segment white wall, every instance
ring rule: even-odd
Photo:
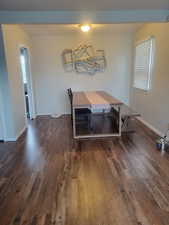
[[[70,108],[67,96],[66,89],[70,87],[76,91],[81,90],[104,90],[123,101],[124,102],[129,103],[129,93],[131,69],[132,49],[132,35],[125,33],[100,33],[87,35],[85,34],[74,34],[65,33],[57,35],[40,35],[32,37],[33,63],[32,67],[34,78],[37,115],[53,114],[57,113],[59,114],[68,113]],[[105,51],[107,62],[107,67],[104,73],[97,73],[95,76],[64,72],[61,56],[62,52],[65,48],[74,48],[82,43],[90,43],[97,49],[104,49]]]
[[[20,62],[20,52],[19,47],[23,45],[28,47],[30,46],[30,42],[28,36],[22,30],[18,25],[2,25],[4,43],[5,51],[6,65],[7,71],[6,76],[8,80],[7,82],[6,82],[9,88],[10,92],[10,102],[6,99],[4,106],[8,104],[10,104],[11,109],[9,110],[12,114],[8,119],[10,122],[10,126],[13,131],[10,135],[7,135],[6,139],[13,140],[15,140],[21,133],[25,128],[26,127],[25,112],[25,105],[23,91],[23,87],[21,71]],[[9,131],[9,127],[7,123],[5,125]]]
[[[169,83],[169,23],[156,23],[154,24],[147,24],[142,27],[136,34],[135,41],[143,40],[152,34],[155,38],[155,57],[154,70],[152,80],[152,87],[150,91],[146,92],[133,88],[131,94],[131,106],[141,113],[144,120],[160,132],[165,133],[169,123]]]
[[[13,115],[11,101],[11,95],[9,83],[7,68],[6,61],[3,36],[3,31],[1,25],[0,27],[0,50],[1,48],[0,55],[0,111],[1,119],[3,127],[3,131],[4,139],[7,140],[13,140],[14,134],[14,130]]]

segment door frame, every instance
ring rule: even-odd
[[[4,116],[4,108],[2,100],[2,93],[0,89],[0,110],[1,108],[0,113],[0,121],[2,122],[0,122],[2,126],[2,141],[5,141],[6,127]]]
[[[4,141],[5,138],[5,136],[4,136],[4,129],[5,127],[4,128],[3,111],[2,110],[3,110],[2,103],[0,104],[1,111],[0,111],[0,126],[3,126],[0,128],[1,129],[1,133],[2,133],[2,138],[0,138],[0,141]],[[1,95],[1,92],[0,95]],[[1,96],[0,99],[1,99]],[[1,129],[2,128],[2,129]]]
[[[20,69],[22,81],[23,91],[23,96],[25,103],[25,119],[27,123],[26,106],[25,96],[24,89],[23,77],[22,73],[20,57],[21,53],[21,49],[23,48],[27,50],[28,69],[27,73],[28,89],[29,108],[30,112],[30,119],[34,119],[36,118],[35,105],[34,95],[33,82],[32,76],[31,59],[31,55],[29,46],[28,46],[24,44],[20,44],[19,47],[19,53]]]
[[[2,113],[0,113],[0,133],[2,134],[2,138],[0,135],[0,141],[4,141],[4,128],[3,124]]]

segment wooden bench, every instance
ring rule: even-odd
[[[121,129],[122,133],[131,133],[135,132],[132,128],[131,130],[129,126],[131,121],[131,120],[137,117],[142,116],[140,114],[133,110],[128,106],[124,104],[121,107],[121,116],[122,124]]]

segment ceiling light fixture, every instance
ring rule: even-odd
[[[84,25],[80,25],[80,29],[84,32],[88,32],[91,28],[92,27],[88,24],[82,24]]]

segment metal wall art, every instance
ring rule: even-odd
[[[63,62],[64,67],[65,71],[70,72],[74,71],[77,73],[85,73],[93,75],[94,74],[97,72],[102,72],[105,70],[106,64],[106,60],[104,52],[104,50],[97,50],[95,51],[92,45],[80,45],[78,48],[74,49],[65,49],[62,54]]]

